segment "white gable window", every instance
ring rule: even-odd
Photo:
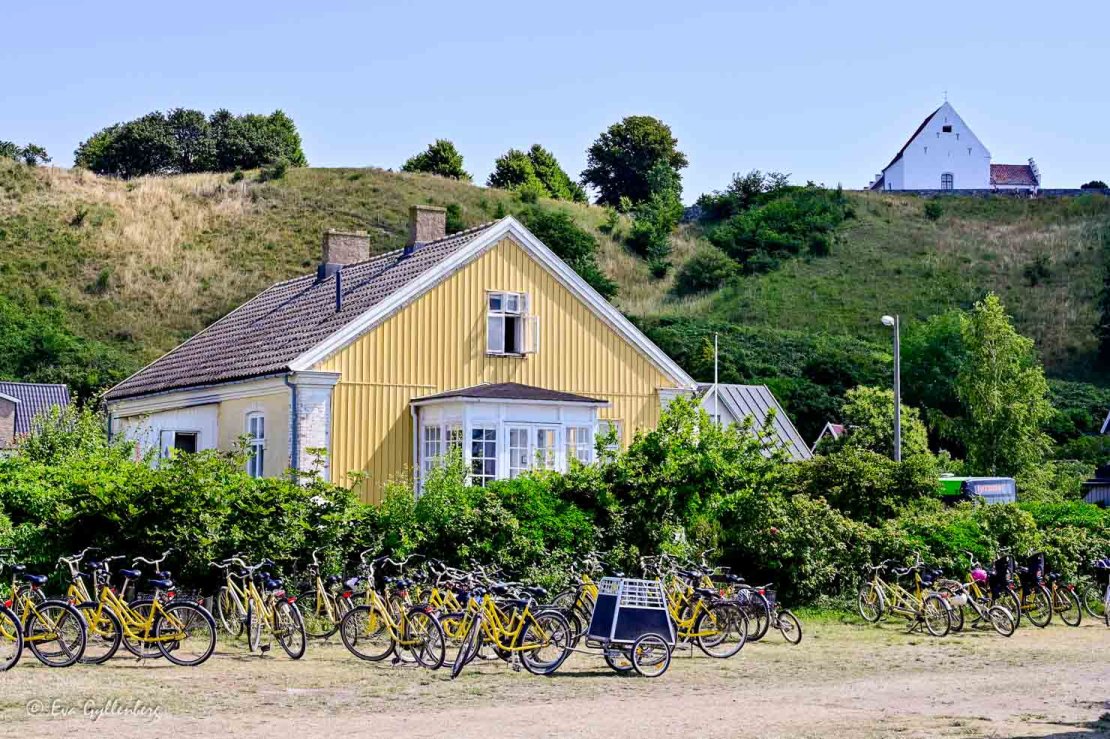
[[[266,441],[265,418],[262,413],[255,412],[247,415],[246,426],[248,441],[248,450],[251,455],[247,463],[247,471],[250,476],[256,478],[262,477],[264,473],[264,466]]]
[[[487,353],[494,355],[511,355],[520,356],[537,352],[539,347],[539,326],[538,317],[530,314],[530,300],[528,294],[512,292],[488,292],[487,297]]]
[[[954,189],[954,175],[951,173],[943,173],[941,177],[941,190],[950,190]]]
[[[566,457],[569,465],[569,460],[576,459],[583,464],[589,464],[593,458],[593,440],[590,427],[586,426],[568,426],[565,431],[566,437]]]

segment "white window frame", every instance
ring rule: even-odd
[[[166,459],[177,449],[176,444],[176,439],[177,435],[190,435],[196,438],[194,448],[197,452],[201,451],[201,435],[199,430],[189,429],[161,429],[159,432],[159,459]]]
[[[508,291],[486,291],[486,325],[487,341],[486,354],[496,356],[523,356],[538,353],[540,336],[538,317],[532,314],[530,294]],[[516,325],[513,334],[514,351],[507,351],[505,339],[507,335],[506,320],[513,319]]]
[[[559,466],[560,436],[560,427],[551,425],[541,425],[534,428],[533,455],[532,464],[535,469],[557,470]],[[541,435],[550,434],[550,445],[541,445]]]
[[[601,419],[597,421],[596,438],[607,436],[612,428],[616,428],[616,438],[615,443],[606,445],[607,451],[619,452],[623,445],[623,425],[621,420],[617,419]]]
[[[476,423],[470,427],[469,439],[470,453],[468,458],[471,483],[484,487],[498,478],[500,444],[498,424]],[[474,464],[479,461],[482,466],[480,474],[475,472]],[[474,455],[476,445],[480,445],[481,455]],[[491,462],[493,466],[492,473],[487,472],[487,466]],[[475,434],[479,432],[483,434],[483,438],[475,438]],[[489,445],[492,445],[492,453],[486,453],[491,450]],[[493,436],[486,436],[489,432]]]
[[[250,452],[250,456],[247,461],[247,474],[254,478],[260,478],[264,476],[265,464],[266,434],[266,418],[264,412],[254,411],[245,415],[245,428],[248,439],[248,448]],[[256,423],[261,426],[261,435],[257,434],[254,427]]]
[[[571,460],[576,459],[583,464],[590,464],[594,459],[594,438],[591,426],[581,425],[568,425],[564,427],[566,470],[570,468]]]
[[[508,455],[508,473],[511,480],[532,469],[533,451],[533,437],[532,430],[529,426],[512,424],[514,425],[506,425],[506,439]],[[520,443],[523,436],[523,445]]]
[[[445,448],[444,427],[440,425],[424,425],[421,439],[422,449],[422,471],[425,477],[434,469],[442,463]]]

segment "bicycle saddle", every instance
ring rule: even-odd
[[[508,586],[502,583],[498,583],[490,586],[489,590],[492,594],[496,596],[501,597],[505,596],[509,594],[509,590]]]
[[[142,574],[140,570],[136,569],[119,569],[119,574],[124,577],[130,579],[135,579],[139,578]]]
[[[41,585],[47,582],[48,577],[45,575],[41,575],[26,573],[22,573],[22,580],[34,585]]]
[[[695,588],[694,591],[695,594],[703,598],[711,599],[719,597],[719,593],[711,588]]]
[[[545,588],[538,586],[524,588],[524,592],[530,594],[535,599],[540,601],[545,600],[548,596],[548,592]]]
[[[270,578],[266,578],[264,581],[264,585],[266,589],[273,590],[280,588],[282,584],[282,580],[278,579]]]
[[[18,564],[10,565],[13,572],[18,574],[26,571],[26,565]]]
[[[152,578],[147,581],[149,585],[159,589],[167,590],[173,588],[173,582],[168,579],[158,579]]]

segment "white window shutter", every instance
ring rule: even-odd
[[[505,342],[504,317],[499,315],[490,315],[487,320],[487,352],[500,354],[505,352]]]
[[[525,337],[525,348],[524,353],[530,354],[534,354],[538,352],[540,347],[540,325],[539,316],[529,315],[525,317],[524,333]]]

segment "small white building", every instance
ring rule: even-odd
[[[1040,185],[1040,174],[1033,159],[1022,165],[992,164],[989,151],[949,103],[945,102],[925,119],[884,169],[867,187],[872,190],[896,191],[905,190],[1036,190]]]

